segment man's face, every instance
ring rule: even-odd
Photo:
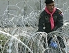
[[[53,12],[54,6],[54,2],[50,4],[48,4],[46,5],[48,10],[50,11],[48,12]]]

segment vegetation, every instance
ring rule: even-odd
[[[8,39],[8,37],[6,35],[0,34],[0,51],[1,53],[5,44]]]

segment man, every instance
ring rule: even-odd
[[[49,33],[56,30],[60,27],[63,26],[63,16],[61,11],[55,7],[54,2],[54,0],[45,0],[45,2],[46,6],[44,11],[40,14],[39,20],[38,31],[40,32],[44,32]],[[63,41],[61,38],[62,37],[57,37],[60,43],[62,45],[60,45],[63,49],[65,46],[65,45],[62,46],[63,43],[64,45]],[[52,39],[49,39],[48,43],[50,43],[50,40]],[[48,38],[49,38],[49,37],[48,36]],[[59,40],[59,39],[60,39],[61,40]],[[62,44],[61,43],[62,42]]]
[[[54,1],[52,0],[47,0],[45,1],[46,5],[45,9],[40,15],[38,28],[38,31],[40,31],[48,33],[53,31],[56,30],[63,25],[63,19],[62,12],[58,9],[54,7]]]

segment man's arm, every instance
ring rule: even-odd
[[[41,14],[39,18],[38,30],[38,31],[43,32],[44,32],[44,28],[43,30],[44,24],[44,18]]]
[[[57,20],[57,24],[54,29],[55,30],[56,30],[61,27],[63,26],[63,15],[61,11],[59,10],[58,9],[58,13],[57,18],[58,16]]]
[[[63,25],[63,15],[61,11],[59,9],[58,17],[58,21],[57,19],[58,23],[58,27],[64,26]]]

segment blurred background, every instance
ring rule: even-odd
[[[6,12],[4,12],[6,9],[7,8],[9,11],[6,13],[10,12],[16,14],[20,14],[26,16],[27,15],[34,10],[35,11],[41,10],[45,7],[45,3],[43,2],[46,0],[0,0],[0,15],[2,15]],[[55,6],[61,9],[64,15],[64,20],[69,20],[68,18],[69,12],[69,0],[55,0]],[[13,6],[11,7],[9,7],[11,6],[7,7],[8,5],[15,5],[19,6],[22,10],[20,13],[18,8]],[[19,2],[20,2],[20,3],[19,4]],[[11,12],[12,11],[14,12]],[[17,11],[18,11],[18,12],[17,13]],[[8,16],[9,16],[9,15],[8,14]]]

